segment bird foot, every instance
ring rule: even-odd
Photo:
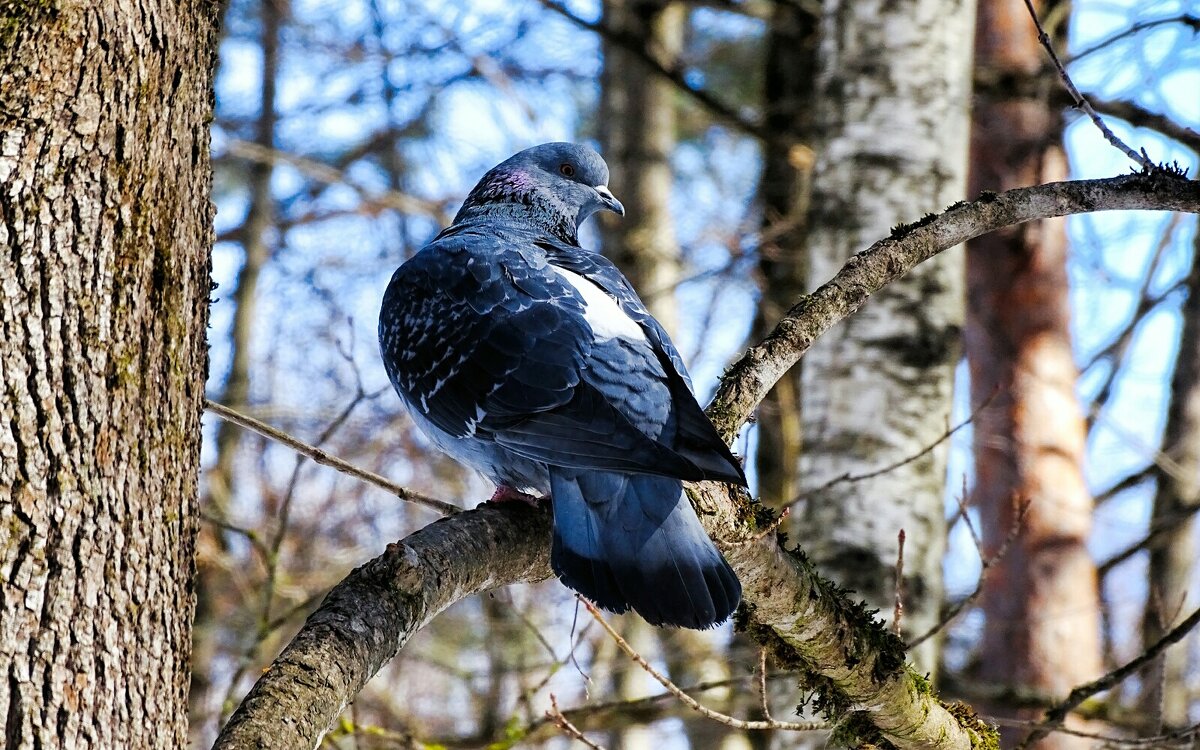
[[[500,503],[518,501],[526,503],[532,507],[537,508],[539,503],[539,498],[517,490],[506,485],[500,485],[487,502]]]

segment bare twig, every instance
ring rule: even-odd
[[[206,398],[204,408],[219,417],[289,447],[319,464],[328,466],[395,495],[400,499],[429,508],[447,516],[459,513],[461,509],[453,505],[401,486],[375,473],[358,467],[249,416]]]
[[[216,514],[206,510],[202,510],[200,515],[203,520],[225,531],[237,534],[245,538],[265,561],[269,555],[269,551],[263,542],[260,534],[255,530],[239,526],[230,522]]]
[[[1156,523],[1152,524],[1145,536],[1110,557],[1098,565],[1097,572],[1102,577],[1116,567],[1147,548],[1162,536],[1190,519],[1200,511],[1200,505],[1194,505],[1187,508],[1175,515],[1158,519]]]
[[[561,713],[580,729],[584,728],[589,721],[602,721],[608,726],[608,715],[622,715],[632,720],[647,722],[672,715],[663,704],[678,704],[676,697],[667,691],[656,695],[638,698],[598,702],[571,708],[561,709]],[[430,738],[426,743],[433,746],[460,747],[473,747],[486,746],[494,742],[501,742],[504,738],[500,735],[485,737],[476,734],[468,736]],[[690,694],[729,688],[740,688],[758,680],[758,675],[747,675],[739,677],[701,682],[680,689]],[[547,724],[554,723],[546,711],[535,718],[531,717],[527,724],[516,731],[527,744],[534,744],[536,739],[542,735]],[[767,676],[769,681],[795,680],[796,672],[778,672]],[[544,681],[538,689],[545,686]]]
[[[1135,332],[1147,316],[1184,286],[1182,281],[1157,294],[1151,294],[1150,289],[1166,255],[1173,242],[1175,231],[1182,223],[1180,214],[1172,214],[1168,228],[1160,235],[1137,290],[1137,303],[1126,322],[1108,344],[1095,353],[1092,358],[1080,369],[1084,374],[1103,361],[1110,365],[1105,378],[1097,390],[1087,418],[1087,426],[1089,430],[1094,426],[1097,417],[1109,401],[1126,355],[1134,340]]]
[[[998,392],[998,388],[974,410],[966,419],[943,432],[938,438],[918,451],[883,467],[859,474],[852,474],[847,472],[797,496],[789,503],[789,507],[814,497],[834,486],[844,483],[854,483],[871,479],[901,468],[925,456],[965,427],[975,421],[979,414],[992,403]]]
[[[904,568],[904,554],[905,532],[902,528],[898,533],[898,551],[895,569],[895,600],[892,627],[892,631],[899,636],[902,630],[902,618],[904,610],[903,602],[904,586],[903,572]]]
[[[1109,117],[1114,117],[1124,120],[1134,126],[1153,130],[1164,136],[1172,139],[1193,150],[1200,150],[1200,132],[1183,124],[1164,114],[1150,110],[1135,102],[1128,100],[1105,100],[1097,97],[1093,94],[1090,100],[1094,109]]]
[[[226,153],[231,156],[258,163],[269,164],[286,163],[308,177],[325,184],[347,186],[366,202],[410,215],[422,215],[441,221],[446,219],[445,205],[393,190],[375,194],[349,178],[346,173],[332,166],[307,157],[240,139],[230,137],[223,140]]]
[[[1071,64],[1102,50],[1123,39],[1137,34],[1143,31],[1161,26],[1178,24],[1190,27],[1194,33],[1200,33],[1200,16],[1188,14],[1182,14],[1175,16],[1150,20],[1133,24],[1127,28],[1108,37],[1079,52],[1067,57],[1066,64]]]
[[[767,652],[765,648],[759,650],[760,654],[760,660],[758,674],[758,689],[760,700],[760,706],[764,719],[768,721],[772,721],[769,705],[767,685]]]
[[[784,722],[772,720],[756,721],[741,720],[707,708],[679,688],[668,678],[654,668],[621,637],[609,624],[597,608],[589,601],[580,595],[575,596],[609,635],[620,649],[673,695],[690,708],[708,718],[736,729],[747,730],[761,730],[818,731],[828,729],[829,725],[823,722]]]
[[[1194,748],[1194,741],[1200,737],[1200,724],[1197,724],[1172,732],[1145,737],[1122,737],[1089,732],[1060,725],[1052,728],[1051,732],[1101,741],[1107,746],[1158,748],[1178,747],[1183,748]],[[1041,725],[1036,721],[1017,719],[1006,717],[985,716],[985,720],[996,725],[1023,728],[1035,728]]]
[[[287,622],[287,618],[274,617],[272,611],[276,597],[282,546],[290,525],[290,511],[293,499],[297,490],[302,467],[306,458],[304,454],[297,454],[287,487],[277,510],[278,522],[269,545],[259,544],[264,557],[266,572],[265,580],[259,588],[260,601],[258,623],[251,640],[242,651],[227,687],[221,710],[221,723],[225,722],[235,706],[233,700],[234,693],[241,687],[241,681],[257,659],[261,647],[276,630]],[[314,449],[323,444],[342,426],[360,404],[372,397],[364,391],[360,375],[351,353],[343,349],[339,341],[339,352],[351,366],[355,375],[356,389],[354,397],[326,427],[317,438]],[[288,614],[294,614],[302,610],[289,607]],[[301,603],[311,603],[311,596]]]
[[[714,94],[704,89],[693,87],[687,80],[686,70],[677,60],[665,59],[646,47],[643,40],[634,35],[623,33],[608,26],[602,22],[589,21],[577,15],[564,5],[554,0],[539,0],[542,6],[583,29],[593,31],[610,42],[636,55],[657,73],[672,83],[681,91],[693,99],[716,118],[737,129],[766,141],[772,138],[773,134],[764,128],[757,118],[749,117],[722,101]]]
[[[1074,688],[1066,699],[1046,712],[1045,716],[1035,729],[1026,736],[1018,746],[1018,750],[1027,748],[1062,724],[1068,714],[1086,700],[1097,693],[1110,689],[1151,662],[1169,646],[1181,640],[1200,623],[1200,609],[1197,609],[1187,618],[1137,657],[1096,680]]]
[[[1153,463],[1135,472],[1130,473],[1103,490],[1096,492],[1094,499],[1095,505],[1100,505],[1120,494],[1158,476],[1158,469]]]
[[[567,719],[559,709],[555,694],[550,694],[551,708],[546,714],[564,733],[593,750],[605,750],[602,746],[598,745],[590,740],[576,727]]]
[[[965,500],[960,497],[959,502],[963,518],[975,544],[981,559],[981,573],[976,588],[968,596],[952,605],[940,621],[922,635],[907,643],[907,648],[911,650],[935,635],[942,630],[955,619],[982,594],[990,570],[1003,559],[1012,544],[1018,537],[1031,502],[1027,499],[1019,504],[1017,514],[1007,535],[994,555],[986,558],[982,547],[982,543],[965,509]]]
[[[1109,142],[1146,171],[1151,172],[1158,170],[1158,166],[1143,153],[1139,153],[1131,148],[1112,132],[1097,113],[1079,91],[1066,71],[1054,50],[1050,39],[1043,27],[1031,0],[1023,0],[1038,31],[1038,39],[1050,57],[1058,71],[1076,106],[1084,111]]]

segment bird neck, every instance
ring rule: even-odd
[[[502,164],[487,173],[472,190],[454,220],[453,225],[479,221],[501,221],[522,224],[547,233],[560,240],[578,246],[577,233],[578,208],[573,211],[551,192],[540,188],[538,181],[527,170],[515,168]]]
[[[540,232],[544,232],[563,242],[578,246],[577,230],[573,218],[569,218],[554,206],[545,205],[536,199],[528,203],[509,200],[467,202],[457,214],[453,222],[452,226],[498,221],[523,225]]]

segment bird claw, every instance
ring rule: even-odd
[[[487,502],[494,503],[500,503],[517,501],[525,503],[534,508],[538,508],[540,498],[520,491],[506,485],[499,485]]]

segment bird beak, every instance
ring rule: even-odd
[[[619,199],[618,201],[606,185],[600,185],[593,188],[601,198],[605,207],[612,211],[620,216],[625,216],[625,210]]]

